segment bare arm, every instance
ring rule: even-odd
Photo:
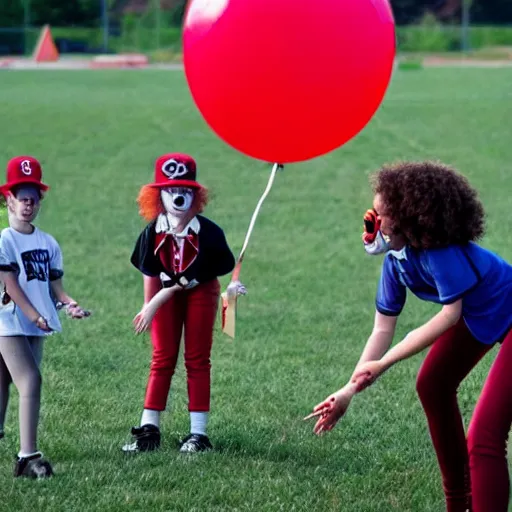
[[[314,428],[314,432],[318,434],[332,429],[347,410],[354,395],[358,392],[363,389],[355,377],[358,373],[361,366],[365,367],[365,363],[379,359],[383,356],[389,348],[392,342],[397,322],[397,316],[387,316],[376,311],[374,322],[374,326],[352,376],[345,386],[340,389],[315,406],[312,413],[304,419],[315,417],[319,418]]]
[[[50,282],[51,289],[56,300],[64,306],[67,314],[73,318],[78,319],[89,316],[90,312],[82,309],[75,300],[68,295],[65,291],[63,286],[62,279],[58,279]]]
[[[444,306],[442,310],[425,324],[408,334],[405,339],[387,352],[392,341],[397,321],[396,317],[387,317],[377,312],[373,331],[364,349],[350,382],[315,407],[312,414],[306,418],[319,417],[314,429],[315,433],[319,434],[325,431],[331,430],[345,413],[354,395],[364,389],[388,368],[400,360],[408,358],[429,346],[444,332],[458,322],[462,309],[462,302],[458,301],[453,304]]]
[[[57,300],[58,301],[66,304],[75,302],[65,291],[63,287],[62,279],[58,279],[56,280],[50,281],[51,288],[54,295]]]
[[[0,279],[5,285],[7,292],[13,301],[21,310],[28,319],[35,323],[36,323],[41,314],[36,310],[19,284],[17,276],[15,272],[10,271],[8,272],[0,272]]]
[[[181,288],[178,284],[168,288],[162,288],[156,291],[156,282],[151,280],[154,278],[147,278],[145,275],[144,280],[145,302],[140,312],[135,317],[133,320],[135,331],[140,334],[142,332],[148,329],[158,309],[173,296],[175,292],[181,289]]]
[[[145,275],[143,276],[144,296],[144,303],[147,304],[156,293],[162,288],[160,279],[157,277],[152,277]]]
[[[144,306],[153,316],[160,307],[166,302],[171,299],[175,292],[182,288],[178,285],[173,285],[175,286],[160,289]]]
[[[387,316],[376,311],[374,322],[374,326],[359,360],[357,366],[358,367],[366,362],[379,359],[384,355],[391,345],[394,335],[398,318],[397,316]]]
[[[358,366],[352,377],[352,380],[359,383],[358,392],[371,384],[384,372],[397,362],[411,357],[433,344],[438,337],[459,321],[462,310],[462,301],[460,300],[452,304],[443,306],[441,311],[424,324],[411,332],[400,342],[391,349],[379,360],[369,361]]]
[[[436,339],[447,330],[459,321],[462,311],[462,299],[454,303],[442,307],[441,311],[424,324],[411,332],[399,343],[386,353],[382,359],[383,369],[387,369],[398,361],[408,358],[420,352],[429,346],[433,344]]]

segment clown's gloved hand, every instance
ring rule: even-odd
[[[373,208],[366,211],[363,219],[364,221],[364,231],[362,237],[365,250],[368,254],[373,255],[381,254],[386,252],[390,249],[389,244],[389,239],[380,231],[381,223],[380,219],[377,213]]]
[[[231,281],[228,286],[227,289],[227,294],[230,296],[235,296],[237,297],[241,295],[245,295],[247,294],[247,290],[246,288],[240,281],[236,280],[237,281]]]

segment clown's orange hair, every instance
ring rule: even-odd
[[[165,212],[160,196],[160,189],[149,185],[145,185],[141,189],[137,198],[137,202],[139,206],[139,213],[145,220],[150,221],[157,219],[158,215]],[[208,189],[204,188],[195,189],[194,200],[191,209],[196,214],[201,213],[204,209],[208,202]]]

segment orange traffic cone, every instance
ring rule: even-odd
[[[45,25],[42,30],[33,54],[33,59],[37,62],[53,62],[59,60],[59,53],[56,47],[52,37],[49,25]]]

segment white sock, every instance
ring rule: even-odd
[[[142,426],[148,424],[154,425],[155,426],[159,428],[160,422],[160,411],[149,409],[144,409],[143,412],[140,425]]]
[[[195,434],[206,435],[206,431],[208,420],[208,412],[190,412],[190,418],[191,428],[190,430],[191,434]]]
[[[41,455],[42,457],[42,453],[38,451],[31,453],[26,453],[22,451],[18,452],[18,457],[21,458],[25,458],[30,457],[36,455]]]

